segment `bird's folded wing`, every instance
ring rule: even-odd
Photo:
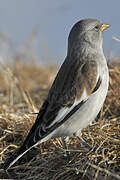
[[[24,143],[24,144],[28,149],[31,145],[32,146],[49,134],[61,125],[76,111],[81,107],[84,102],[88,99],[90,95],[96,91],[99,87],[101,83],[101,79],[98,73],[96,61],[90,60],[84,63],[76,62],[69,64],[65,61],[56,78],[46,100],[43,105],[34,124],[29,133]]]

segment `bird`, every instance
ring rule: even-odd
[[[43,142],[48,141],[46,140],[62,137],[60,138],[65,138],[70,137],[74,135],[79,136],[82,140],[81,134],[81,130],[86,127],[92,122],[93,122],[99,113],[104,103],[107,94],[109,83],[109,75],[107,63],[105,56],[104,56],[102,44],[103,44],[103,31],[110,27],[110,24],[105,24],[100,21],[96,19],[89,18],[87,19],[83,19],[77,22],[72,28],[70,32],[68,37],[68,41],[67,54],[63,63],[60,68],[52,85],[49,91],[47,96],[42,105],[36,119],[25,140],[19,149],[12,154],[3,164],[2,168],[7,171],[11,166],[27,152],[32,148]]]

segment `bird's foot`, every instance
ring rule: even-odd
[[[68,146],[69,137],[65,137],[61,138],[62,140],[62,142],[65,154],[64,152],[64,154],[65,158],[66,156],[69,161],[70,159],[70,152]]]
[[[78,136],[77,137],[78,139],[87,150],[91,151],[93,149],[92,146],[89,145],[82,137]]]

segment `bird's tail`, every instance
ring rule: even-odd
[[[33,148],[34,145],[29,148],[28,149],[22,146],[15,152],[3,163],[1,168],[5,170],[6,170],[12,166],[14,163],[15,165],[15,162],[19,159],[26,153],[28,152],[26,151],[28,151],[32,148]]]

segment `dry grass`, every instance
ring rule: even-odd
[[[80,180],[78,179],[87,180],[100,180],[102,179],[107,180],[120,179],[120,66],[109,66],[110,74],[110,83],[108,95],[100,116],[99,121],[96,121],[87,128],[82,131],[83,138],[94,147],[96,146],[95,152],[91,151],[89,153],[86,149],[82,148],[80,143],[74,136],[69,142],[70,157],[69,161],[65,155],[65,151],[60,140],[61,139],[51,140],[33,149],[29,152],[20,160],[16,163],[17,165],[11,168],[8,173],[7,173],[0,169],[0,178],[2,179],[6,178],[11,179],[26,179],[30,180],[34,179],[45,180]],[[35,111],[37,112],[46,96],[57,71],[56,68],[50,67],[40,67],[33,62],[28,64],[18,60],[17,59],[12,67],[1,62],[0,79],[1,84],[0,89],[0,162],[2,163],[9,155],[13,151],[20,146],[24,140],[36,117]]]

